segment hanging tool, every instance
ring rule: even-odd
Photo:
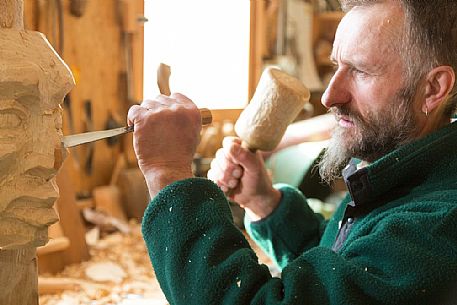
[[[82,17],[84,14],[86,9],[87,1],[88,0],[70,0],[70,11],[73,16],[78,17]]]
[[[130,126],[106,130],[82,133],[68,136],[64,136],[62,143],[65,148],[68,148],[87,143],[89,143],[103,139],[131,132],[134,130],[133,126]],[[201,121],[202,125],[207,125],[211,124],[212,120],[212,115],[210,110],[203,107],[200,111],[201,117]]]
[[[86,130],[93,131],[94,129],[93,117],[92,102],[90,99],[86,99],[84,103],[84,109],[86,124]],[[88,147],[86,152],[85,167],[86,174],[89,176],[92,175],[93,169],[93,162],[95,151],[95,144],[91,143]]]
[[[169,84],[169,80],[171,73],[171,68],[170,66],[163,63],[160,63],[158,68],[157,71],[157,83],[159,90],[161,94],[169,96],[171,92]]]
[[[119,128],[123,126],[124,125],[120,123],[119,124],[120,120],[116,120],[112,112],[111,111],[108,115],[108,119],[105,125],[105,130],[111,130],[109,129]],[[109,137],[111,138],[107,138],[107,145],[110,147],[112,147],[116,145],[119,141],[119,137]]]

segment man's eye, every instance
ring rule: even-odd
[[[20,126],[22,122],[22,119],[16,113],[8,111],[0,111],[0,129],[9,129],[16,128]]]
[[[367,76],[368,74],[364,71],[358,69],[354,67],[352,67],[351,70],[351,72],[359,76]]]

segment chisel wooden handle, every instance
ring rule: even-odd
[[[208,125],[210,125],[212,122],[212,114],[210,110],[206,108],[200,108],[199,111],[200,111],[201,119],[201,123],[203,126]],[[126,132],[133,132],[134,130],[134,126],[133,125],[125,127]]]
[[[213,115],[209,109],[207,108],[200,108],[200,114],[203,126],[211,124],[213,121]],[[126,132],[132,132],[133,130],[133,125],[132,125],[125,127]]]
[[[201,122],[202,125],[208,125],[212,123],[212,114],[210,110],[206,108],[200,108]]]

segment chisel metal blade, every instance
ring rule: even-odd
[[[133,131],[133,125],[131,126],[127,126],[108,130],[89,132],[72,135],[64,136],[62,141],[64,148],[68,148],[87,143],[92,142],[111,137],[127,133]]]

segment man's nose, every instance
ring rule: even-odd
[[[341,71],[336,71],[324,93],[321,99],[321,103],[327,108],[329,108],[336,105],[348,103],[351,99],[351,95],[348,80],[345,74]]]

